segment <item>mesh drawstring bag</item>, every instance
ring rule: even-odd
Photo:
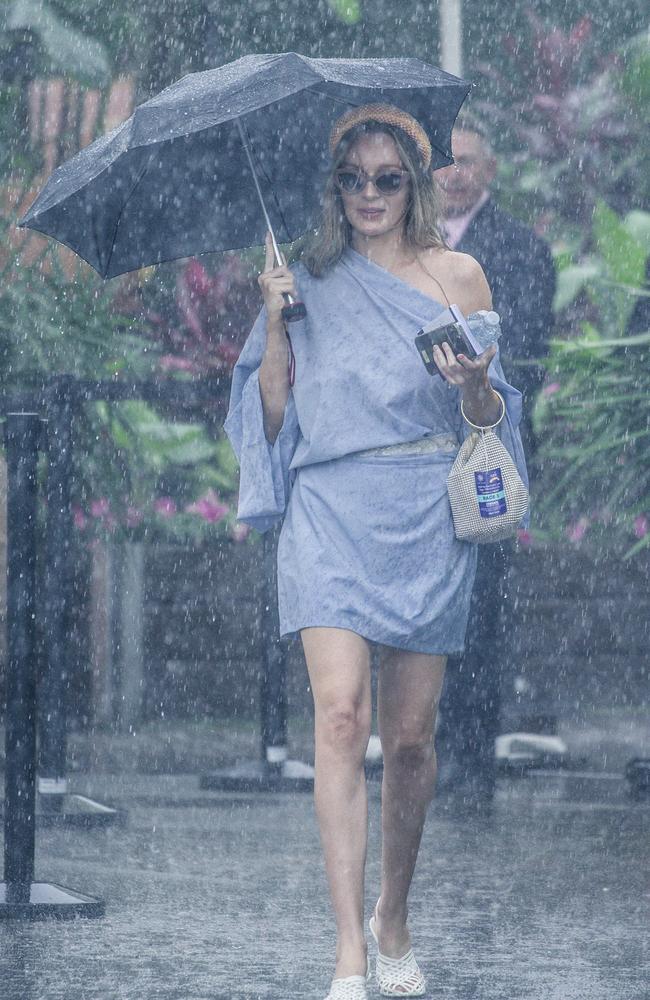
[[[456,537],[461,540],[477,543],[495,542],[515,536],[520,523],[528,508],[529,498],[528,492],[509,453],[494,431],[505,415],[505,403],[501,394],[497,393],[503,409],[498,421],[488,427],[479,427],[467,419],[461,407],[464,419],[474,430],[462,444],[449,474],[447,484]]]

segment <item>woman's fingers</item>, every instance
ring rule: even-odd
[[[289,268],[285,265],[276,266],[276,261],[271,234],[267,232],[265,243],[265,267],[257,279],[262,286],[268,279],[274,279],[281,276],[292,278],[292,273]]]
[[[460,367],[458,363],[457,359],[449,343],[445,341],[442,345],[442,350],[445,356],[446,364],[453,368],[456,367]]]
[[[433,350],[434,359],[445,378],[454,383],[462,379],[464,371],[458,362],[449,343],[443,342],[442,346],[434,345]]]
[[[275,256],[272,239],[270,231],[267,231],[265,239],[265,264],[264,271],[267,272],[273,270],[275,266]]]
[[[297,299],[293,274],[290,272],[284,273],[285,269],[282,269],[282,273],[278,273],[277,271],[264,272],[258,279],[269,317],[277,319],[285,303],[284,295],[288,294]]]
[[[474,360],[469,358],[462,354],[454,355],[452,348],[446,341],[441,346],[435,345],[433,349],[434,359],[445,378],[453,384],[462,385],[475,378],[485,379],[488,368],[497,351],[496,345],[491,345]]]
[[[294,275],[287,269],[283,268],[270,272],[264,272],[259,276],[258,281],[263,290],[266,288],[277,292],[294,291]]]
[[[459,363],[469,372],[485,372],[498,351],[495,344],[492,344],[473,360],[462,354],[458,355]]]
[[[276,267],[276,260],[271,233],[267,232],[265,243],[265,267],[258,277],[258,283],[261,289],[269,320],[274,322],[279,321],[286,300],[284,296],[289,295],[296,299],[298,298],[293,272],[284,263]]]

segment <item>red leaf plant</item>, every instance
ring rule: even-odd
[[[211,272],[198,260],[193,258],[187,261],[179,272],[176,283],[175,306],[176,316],[169,321],[161,313],[150,311],[146,316],[150,336],[157,341],[164,352],[159,361],[160,369],[166,372],[177,371],[199,376],[231,372],[259,308],[259,292],[248,267],[239,256],[233,255],[226,258],[218,270]]]
[[[629,110],[615,83],[621,68],[621,55],[615,51],[604,55],[595,51],[591,18],[583,17],[568,31],[547,24],[528,7],[529,37],[520,39],[508,34],[501,39],[503,60],[483,64],[478,68],[490,84],[491,96],[476,101],[476,112],[492,125],[495,135],[505,136],[512,148],[509,155],[517,175],[525,176],[526,192],[530,190],[529,168],[536,160],[540,179],[536,202],[538,212],[544,215],[544,231],[553,231],[553,221],[558,215],[571,223],[589,227],[595,201],[602,197],[619,213],[628,209],[638,182],[637,154],[642,140],[640,123]]]

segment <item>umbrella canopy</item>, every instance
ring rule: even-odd
[[[411,113],[425,128],[433,145],[433,168],[451,164],[451,129],[471,84],[414,58],[378,59],[314,59],[290,53],[250,55],[216,69],[188,75],[139,107],[127,121],[90,145],[56,170],[19,224],[50,235],[73,249],[105,278],[166,260],[263,243],[267,224],[262,216],[247,153],[252,156],[270,220],[280,242],[291,242],[316,223],[320,208],[320,196],[329,162],[328,139],[333,122],[350,108],[372,102],[391,103]]]

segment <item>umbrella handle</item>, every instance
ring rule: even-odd
[[[305,318],[307,312],[306,307],[302,301],[295,299],[288,293],[283,293],[283,297],[285,304],[282,309],[282,317],[285,322],[294,322]],[[267,220],[272,239],[273,246],[277,266],[286,266],[286,262],[283,255],[278,246],[275,235],[269,220]]]
[[[286,304],[283,306],[281,314],[285,322],[294,322],[305,318],[307,311],[303,302],[295,299],[287,293],[282,293]]]

